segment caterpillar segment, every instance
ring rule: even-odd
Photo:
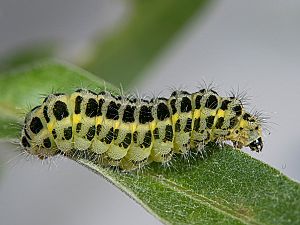
[[[150,101],[113,95],[109,92],[101,92],[97,94],[89,90],[79,89],[70,95],[59,93],[49,95],[40,106],[35,107],[26,116],[21,138],[21,144],[26,151],[43,159],[60,153],[69,156],[76,153],[90,152],[96,155],[96,162],[104,166],[117,166],[124,170],[134,170],[152,162],[152,161],[166,163],[172,159],[173,154],[187,154],[192,150],[201,151],[208,142],[218,142],[231,141],[236,148],[248,147],[257,152],[261,151],[263,146],[262,135],[262,129],[259,118],[246,112],[240,100],[234,97],[221,97],[215,91],[203,89],[191,94],[185,91],[174,91],[169,98],[155,98]]]
[[[131,143],[128,149],[127,154],[121,162],[120,167],[124,169],[129,168],[130,170],[136,168],[141,167],[149,162],[149,158],[153,144],[152,138],[151,125],[154,121],[151,110],[152,110],[153,105],[148,102],[149,101],[143,100],[138,101],[135,99],[131,105],[126,110],[127,114],[123,116],[123,120],[129,123],[131,127]]]
[[[174,152],[174,129],[172,125],[171,110],[168,104],[168,99],[164,98],[157,98],[159,99],[153,100],[154,104],[153,108],[152,113],[154,120],[151,125],[151,129],[153,136],[153,146],[150,157],[152,161],[159,162],[163,162],[161,163],[167,162],[171,159]]]

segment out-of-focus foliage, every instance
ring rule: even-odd
[[[132,12],[130,12],[128,21],[123,23],[119,28],[105,39],[99,43],[95,43],[95,50],[91,58],[90,62],[82,66],[103,79],[117,85],[121,83],[123,87],[127,87],[133,82],[135,78],[142,75],[144,71],[155,59],[160,54],[163,49],[168,46],[176,35],[190,20],[192,16],[205,8],[209,1],[205,0],[181,1],[183,0],[154,0],[150,1],[140,0],[132,0]]]
[[[5,56],[3,56],[0,60],[0,71],[6,71],[24,65],[43,60],[50,58],[54,56],[56,51],[56,48],[54,43],[44,42],[20,48],[16,48],[13,52],[9,53]]]

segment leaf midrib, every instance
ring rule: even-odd
[[[167,178],[161,174],[156,174],[149,171],[146,175],[150,178],[155,182],[159,183],[169,189],[173,190],[177,193],[181,194],[190,199],[208,207],[223,214],[225,214],[231,218],[239,221],[244,224],[249,225],[265,225],[268,223],[263,223],[258,221],[253,218],[240,213],[229,207],[215,200],[213,200],[201,194],[192,191],[183,185],[179,185],[175,182]],[[141,201],[139,199],[136,194],[127,189],[127,188],[112,176],[111,177],[110,173],[103,168],[100,170],[98,166],[87,161],[83,159],[73,159],[81,164],[86,167],[88,163],[89,164],[88,168],[94,170],[94,172],[99,173],[101,170],[101,173],[108,181],[113,183],[117,186],[124,192],[144,207],[148,211],[158,218],[164,223],[169,224],[169,222],[164,220],[158,216],[156,212],[155,212]],[[224,199],[221,200],[225,201]]]
[[[266,224],[257,221],[251,217],[246,216],[243,214],[236,212],[235,210],[216,201],[208,198],[203,195],[196,193],[181,185],[176,184],[175,182],[161,175],[158,175],[160,176],[154,174],[148,173],[149,176],[156,181],[162,183],[168,188],[173,190],[195,201],[200,203],[229,216],[234,219],[236,219],[245,224],[264,225]]]

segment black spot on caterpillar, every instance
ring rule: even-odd
[[[21,137],[21,144],[26,151],[42,159],[58,154],[71,155],[75,152],[89,152],[97,156],[98,163],[102,165],[117,166],[124,170],[133,170],[153,161],[165,163],[171,159],[173,154],[186,154],[191,151],[200,151],[210,142],[218,142],[231,141],[236,148],[248,147],[252,150],[259,152],[263,148],[261,120],[245,110],[241,101],[235,97],[222,97],[212,90],[203,89],[191,94],[184,91],[176,91],[172,93],[169,99],[163,98],[157,98],[150,101],[139,99],[132,99],[121,96],[114,96],[108,92],[102,92],[98,94],[81,88],[70,95],[60,93],[52,94],[45,98],[42,105],[36,107],[26,115]]]

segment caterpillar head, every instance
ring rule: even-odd
[[[248,145],[252,151],[256,151],[257,152],[262,151],[263,146],[263,142],[261,137],[258,138],[252,142]]]
[[[242,116],[242,117],[238,126],[235,131],[237,135],[235,139],[237,143],[237,147],[244,147],[242,146],[248,147],[253,151],[259,152],[262,151],[263,146],[262,133],[262,129],[261,124],[258,118],[249,114],[249,113],[245,112]]]

